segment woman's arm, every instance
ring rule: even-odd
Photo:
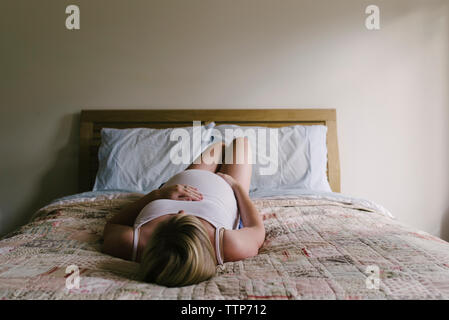
[[[110,223],[108,222],[105,226],[103,234],[103,240],[102,252],[122,259],[131,260],[132,256],[133,240],[133,228],[129,226],[118,224]]]
[[[230,176],[221,173],[217,173],[227,181],[233,189],[237,202],[242,221],[244,228],[237,230],[226,230],[223,239],[223,246],[225,261],[238,261],[258,254],[259,248],[263,245],[265,238],[265,230],[262,218],[244,188],[234,179]]]
[[[110,223],[124,225],[132,227],[141,210],[149,203],[155,200],[162,199],[182,200],[189,201],[197,201],[202,199],[202,194],[194,187],[187,185],[176,184],[158,189],[152,191],[138,200],[126,206],[116,215],[107,222]]]
[[[124,207],[119,213],[114,216],[106,223],[103,234],[103,239],[104,239],[102,251],[107,254],[124,259],[130,260],[132,256],[133,240],[133,226],[136,219],[142,209],[149,203],[158,199],[168,199],[190,201],[202,200],[202,196],[196,188],[186,185],[177,184],[152,191],[138,200]]]
[[[260,247],[264,240],[265,233],[263,221],[258,211],[251,200],[248,194],[242,187],[240,184],[236,184],[233,188],[237,201],[242,222],[244,227],[254,228],[261,232],[260,233],[258,239],[260,243]]]
[[[137,216],[144,207],[149,203],[159,198],[160,196],[159,190],[154,190],[136,201],[126,206],[121,210],[106,223],[103,233],[103,243],[102,252],[113,256],[128,260],[130,260],[132,256],[133,240],[133,225]]]
[[[138,215],[143,208],[149,203],[160,198],[160,190],[158,189],[152,191],[144,196],[138,200],[126,206],[107,222],[111,224],[116,224],[128,226],[132,227]]]
[[[106,223],[103,234],[103,243],[102,252],[123,259],[130,260],[132,256],[133,240],[133,225],[137,216],[144,207],[149,203],[159,198],[160,196],[159,190],[154,190],[136,201],[124,207],[119,213],[114,216]]]

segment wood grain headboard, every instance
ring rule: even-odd
[[[336,122],[336,109],[207,109],[203,110],[197,109],[171,109],[159,110],[153,109],[151,110],[82,110],[81,114],[80,129],[79,176],[79,188],[80,192],[92,190],[98,168],[98,151],[101,140],[100,132],[102,128],[164,128],[192,126],[192,121],[196,120],[205,123],[214,121],[217,125],[222,124],[232,124],[257,126],[276,127],[295,125],[312,125],[317,124],[326,125],[328,129],[327,137],[328,159],[328,179],[333,192],[340,192],[340,169]]]

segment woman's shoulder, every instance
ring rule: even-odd
[[[258,254],[259,246],[254,240],[254,231],[250,228],[244,228],[240,229],[225,229],[223,233],[223,253],[224,261],[226,262],[243,260],[243,259],[255,256]]]

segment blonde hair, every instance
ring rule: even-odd
[[[194,216],[185,214],[178,214],[173,217],[160,223],[151,235],[144,251],[140,266],[141,274],[144,281],[164,285],[169,287],[190,285],[195,284],[208,279],[214,276],[216,271],[216,260],[213,247],[207,233],[206,229],[198,218]]]

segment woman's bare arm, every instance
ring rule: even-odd
[[[136,201],[124,207],[119,213],[114,216],[106,223],[103,234],[103,239],[104,239],[102,251],[107,254],[124,259],[130,260],[132,255],[133,241],[133,226],[136,219],[142,209],[149,203],[158,199],[169,199],[189,201],[197,201],[202,199],[202,196],[196,188],[186,185],[173,185],[154,190]]]
[[[102,252],[122,259],[131,260],[132,256],[133,240],[133,228],[129,226],[118,224],[110,223],[108,222],[105,226],[103,236],[104,241],[103,243]]]
[[[262,218],[250,198],[248,194],[242,187],[239,183],[233,189],[236,197],[240,214],[241,219],[244,227],[254,228],[260,231],[260,234],[258,238],[261,247],[264,240],[265,233],[264,230],[264,226]]]
[[[250,198],[245,188],[238,182],[230,176],[222,173],[217,173],[227,181],[234,191],[243,225],[243,229],[233,230],[226,230],[223,239],[223,246],[225,261],[236,261],[257,255],[259,248],[263,245],[265,238],[265,230],[262,218]]]
[[[259,248],[263,245],[265,238],[265,230],[262,218],[252,202],[249,196],[241,186],[237,185],[234,190],[238,204],[240,214],[244,228],[236,230],[226,230],[224,234],[223,243],[224,254],[226,261],[236,261],[257,255]]]
[[[149,203],[159,198],[159,190],[154,190],[136,201],[126,206],[106,223],[103,234],[104,243],[103,243],[102,252],[117,257],[128,260],[130,260],[132,256],[133,240],[133,225],[137,216],[144,207]]]
[[[144,196],[138,200],[126,206],[117,214],[110,219],[107,223],[123,225],[132,227],[138,215],[143,208],[149,203],[160,198],[159,189],[152,191]]]
[[[134,223],[141,210],[148,204],[153,201],[159,199],[167,199],[191,201],[197,201],[202,199],[202,194],[195,188],[191,186],[187,185],[183,185],[177,184],[178,185],[173,185],[154,190],[149,193],[138,200],[128,205],[121,210],[118,214],[111,218],[108,222],[110,223],[124,225],[129,226],[133,226]]]

